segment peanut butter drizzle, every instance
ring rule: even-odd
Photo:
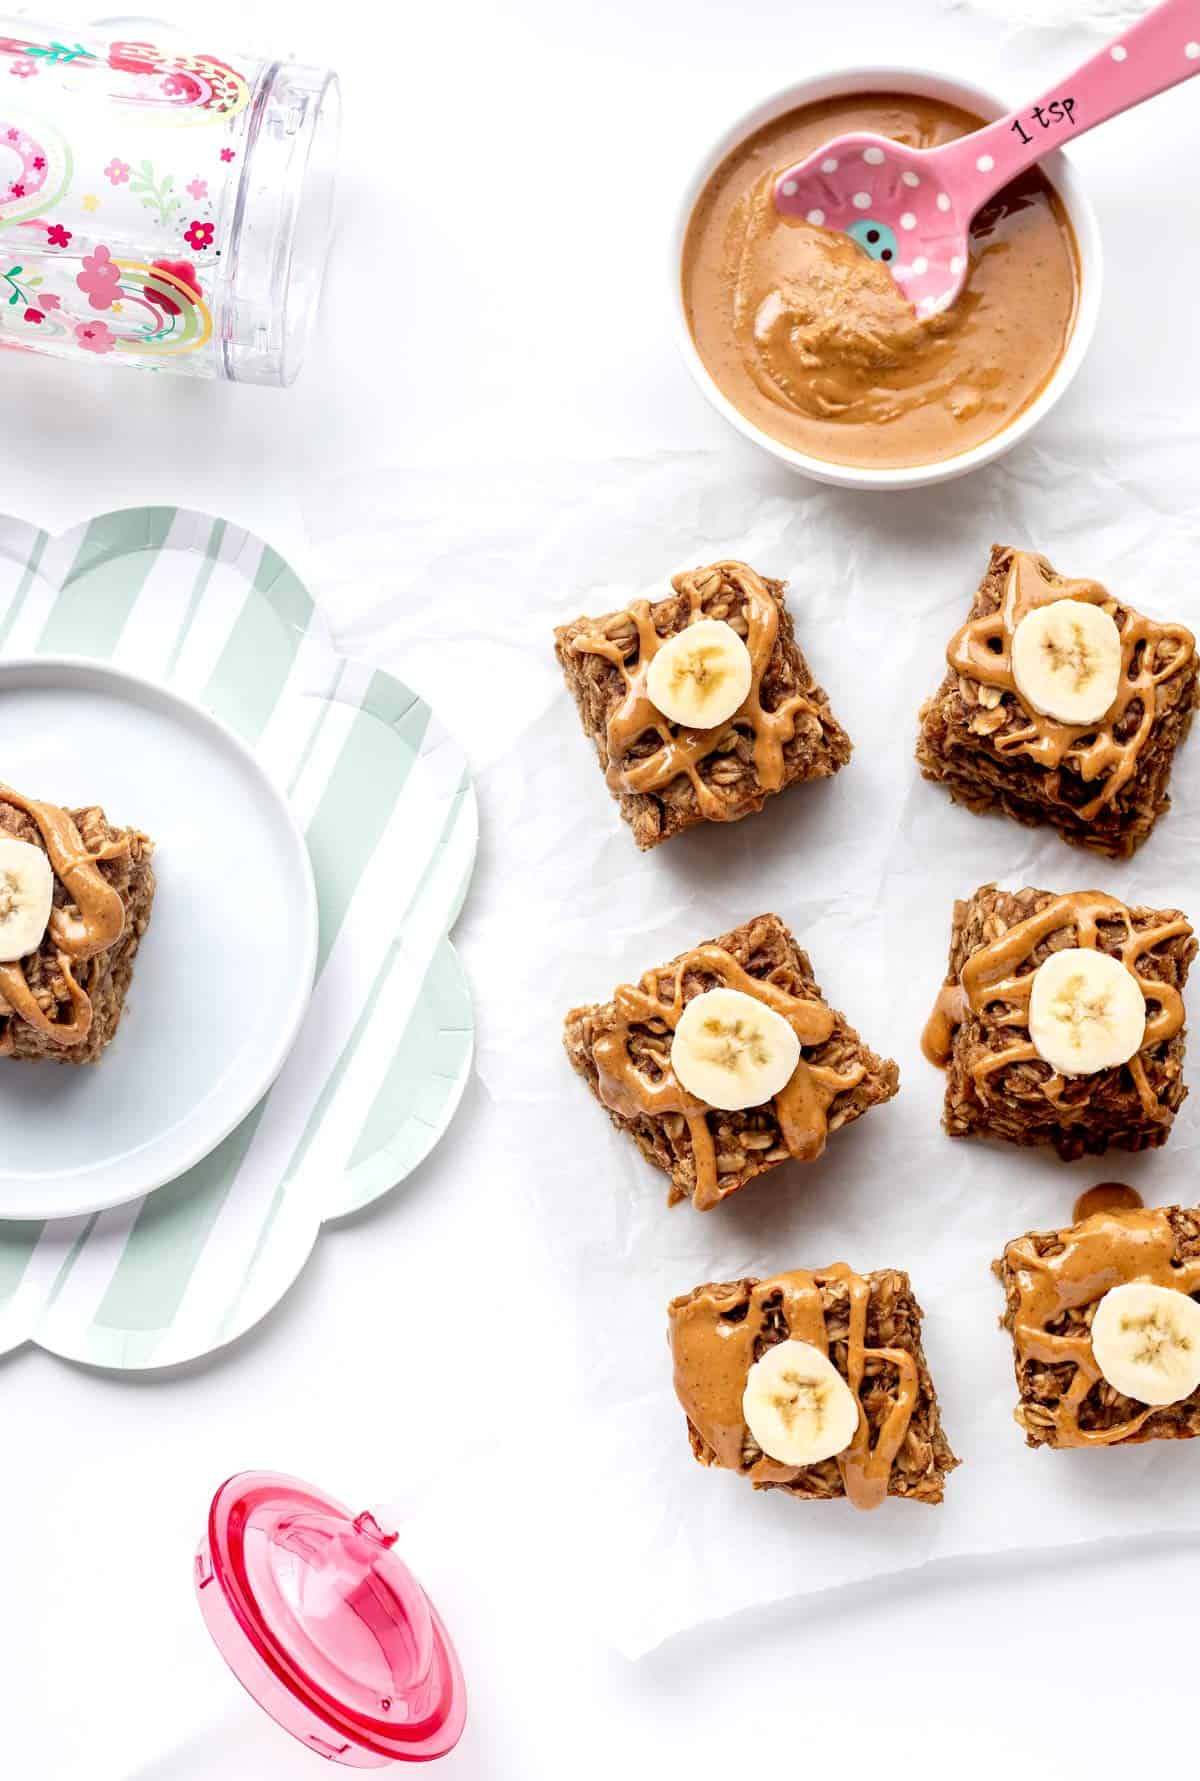
[[[1140,752],[1152,730],[1157,710],[1157,687],[1182,669],[1194,655],[1195,639],[1183,626],[1160,624],[1128,609],[1119,624],[1122,649],[1121,674],[1115,701],[1097,724],[1071,725],[1034,711],[1021,697],[1012,670],[1012,643],[1017,624],[1032,610],[1065,597],[1104,607],[1115,619],[1118,602],[1097,582],[1056,577],[1044,560],[1026,552],[1014,552],[1003,602],[998,611],[970,620],[952,639],[947,651],[949,665],[966,679],[1013,694],[1027,722],[1020,730],[991,738],[1001,755],[1024,754],[1049,771],[1048,793],[1057,802],[1065,802],[1060,793],[1059,769],[1068,764],[1085,783],[1103,780],[1099,794],[1085,806],[1072,806],[1084,821],[1094,820],[1104,806],[1113,802],[1135,772]],[[1155,645],[1165,639],[1179,646],[1165,668],[1153,670]],[[1115,732],[1136,703],[1140,705],[1140,718],[1132,734],[1121,741]]]
[[[859,1422],[852,1442],[836,1457],[847,1498],[860,1510],[876,1509],[886,1496],[892,1468],[908,1432],[920,1392],[916,1359],[906,1350],[866,1346],[866,1326],[870,1295],[869,1283],[843,1263],[837,1263],[817,1272],[793,1271],[760,1282],[753,1288],[746,1317],[728,1322],[721,1315],[741,1298],[722,1299],[712,1287],[671,1309],[671,1338],[676,1392],[689,1419],[722,1466],[743,1473],[756,1483],[792,1483],[807,1469],[788,1466],[762,1454],[747,1467],[743,1459],[749,1437],[742,1413],[742,1398],[758,1340],[766,1328],[765,1301],[779,1293],[790,1339],[806,1342],[828,1355],[829,1343],[820,1290],[822,1283],[844,1281],[850,1298],[845,1380],[859,1402]],[[870,1426],[862,1406],[861,1392],[868,1361],[883,1361],[897,1368],[898,1391],[872,1447]]]
[[[951,1055],[954,1034],[964,1017],[965,1005],[961,985],[948,982],[940,991],[922,1034],[921,1045],[923,1053],[927,1060],[939,1067],[945,1067]]]
[[[1142,1209],[1143,1203],[1140,1194],[1130,1186],[1119,1182],[1101,1182],[1081,1194],[1075,1203],[1072,1214],[1072,1224],[1078,1224],[1097,1214]]]
[[[1040,943],[1062,928],[1073,928],[1075,946],[1097,948],[1100,920],[1124,920],[1128,935],[1117,956],[1132,973],[1146,1001],[1155,1004],[1157,1012],[1147,1014],[1143,1045],[1127,1065],[1147,1116],[1159,1120],[1170,1117],[1150,1088],[1140,1053],[1177,1035],[1184,1022],[1184,1004],[1176,987],[1139,974],[1137,960],[1161,941],[1191,934],[1191,924],[1182,918],[1141,933],[1134,933],[1125,904],[1100,892],[1074,892],[1057,897],[1041,911],[1018,924],[967,960],[961,972],[962,1010],[955,1021],[949,996],[960,986],[948,985],[942,989],[921,1041],[927,1057],[943,1066],[949,1061],[954,1028],[968,1007],[978,1018],[994,1003],[1009,1005],[1000,1025],[1026,1030],[1034,970],[1017,976],[1018,967],[1029,960]],[[1040,1059],[1027,1035],[1002,1051],[977,1057],[970,1068],[977,1094],[986,1101],[988,1094],[987,1078],[1010,1065]],[[1065,1120],[1076,1122],[1085,1116],[1085,1105],[1061,1102],[1068,1078],[1055,1072],[1042,1085],[1043,1091]]]
[[[677,1080],[670,1064],[669,1045],[656,1058],[663,1075],[651,1081],[634,1063],[628,1046],[633,1025],[658,1020],[674,1032],[685,1006],[683,987],[688,971],[703,971],[765,1004],[789,1022],[802,1047],[822,1044],[834,1032],[834,1013],[821,1001],[793,996],[774,983],[751,977],[727,951],[711,943],[694,948],[674,966],[675,988],[671,1001],[664,1001],[657,985],[661,972],[650,972],[651,992],[630,984],[617,988],[613,1001],[621,1023],[595,1040],[593,1056],[597,1069],[599,1099],[623,1118],[679,1114],[686,1118],[695,1164],[694,1206],[707,1211],[724,1197],[719,1185],[714,1138],[707,1123],[708,1105],[690,1094]],[[844,1075],[802,1059],[773,1103],[783,1139],[792,1157],[813,1161],[823,1152],[827,1137],[827,1110],[838,1094],[854,1088],[865,1075],[865,1066],[859,1063]]]
[[[58,967],[67,985],[72,1007],[72,1019],[66,1023],[53,1022],[43,1011],[32,993],[20,963],[0,964],[0,997],[11,1008],[13,1015],[23,1020],[60,1046],[67,1047],[84,1042],[90,1031],[93,1013],[90,998],[74,977],[70,958],[63,951],[57,954]],[[14,1045],[10,1031],[6,1036],[6,1043],[0,1055],[11,1055]]]
[[[777,793],[784,779],[783,746],[794,738],[796,715],[817,710],[810,699],[797,693],[773,712],[763,709],[760,689],[777,640],[780,611],[759,575],[745,564],[730,560],[712,566],[728,575],[746,597],[747,644],[752,666],[751,687],[743,704],[726,722],[710,730],[675,728],[652,703],[645,690],[649,663],[667,638],[658,635],[649,601],[635,601],[615,619],[631,618],[638,633],[638,651],[632,667],[625,662],[625,651],[602,630],[580,634],[571,645],[576,652],[596,654],[612,663],[623,676],[626,692],[607,722],[608,784],[613,791],[634,795],[658,792],[682,774],[689,777],[701,810],[709,820],[725,820],[729,813],[725,799],[698,774],[701,761],[716,753],[741,726],[754,732],[753,761],[762,789]],[[689,625],[703,617],[703,598],[694,573],[675,578],[677,591],[686,594],[690,608]],[[629,752],[641,737],[653,730],[662,744],[647,758],[628,764]]]
[[[1200,1258],[1174,1264],[1174,1240],[1170,1222],[1163,1210],[1130,1210],[1097,1214],[1058,1234],[1061,1251],[1041,1257],[1028,1236],[1009,1244],[1004,1255],[1018,1290],[1012,1331],[1018,1362],[1037,1361],[1050,1366],[1073,1364],[1077,1370],[1052,1413],[1058,1446],[1106,1445],[1133,1437],[1155,1410],[1151,1405],[1126,1422],[1108,1429],[1082,1429],[1078,1423],[1079,1407],[1102,1377],[1094,1358],[1089,1334],[1054,1334],[1049,1327],[1067,1311],[1092,1305],[1115,1286],[1132,1281],[1147,1282],[1190,1294],[1200,1287]]]
[[[98,870],[98,862],[122,857],[129,849],[128,837],[107,844],[94,854],[88,850],[71,815],[62,808],[27,798],[0,784],[0,799],[23,811],[37,826],[54,872],[71,899],[71,907],[54,906],[46,930],[57,946],[57,963],[71,997],[72,1019],[62,1024],[50,1020],[34,998],[20,961],[0,965],[0,999],[21,1019],[64,1048],[84,1042],[90,1031],[93,1013],[90,998],[73,974],[72,962],[84,962],[114,945],[124,933],[126,917],[123,899]],[[11,1055],[14,1048],[11,1028],[0,1045],[0,1056]]]

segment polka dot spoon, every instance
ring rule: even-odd
[[[778,211],[849,235],[872,257],[884,263],[922,317],[949,307],[962,289],[968,262],[970,224],[976,212],[1011,180],[1061,143],[1200,72],[1200,0],[1164,1],[1035,104],[1012,113],[970,135],[934,149],[916,150],[866,132],[843,135],[784,171],[775,182],[774,199]]]

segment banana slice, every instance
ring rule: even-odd
[[[813,1464],[842,1452],[852,1442],[858,1427],[859,1405],[851,1389],[824,1353],[809,1343],[788,1339],[768,1349],[749,1370],[742,1403],[744,1421],[763,1453],[788,1466]]]
[[[35,845],[9,837],[0,837],[0,963],[16,962],[38,948],[46,932],[52,908],[54,877],[48,856]]]
[[[1090,948],[1065,948],[1051,955],[1035,972],[1029,1003],[1029,1035],[1038,1055],[1063,1075],[1086,1075],[1127,1062],[1142,1046],[1146,1021],[1145,997],[1132,973],[1117,958]]]
[[[652,703],[671,721],[694,729],[712,729],[728,720],[747,698],[753,679],[752,661],[746,643],[730,625],[720,620],[700,619],[665,641],[653,656],[647,672],[646,691]]]
[[[1092,1318],[1091,1337],[1094,1358],[1105,1380],[1117,1391],[1146,1405],[1168,1405],[1187,1397],[1200,1386],[1200,1304],[1179,1290],[1150,1283],[1136,1282],[1114,1286],[1100,1301]]]
[[[686,1091],[714,1109],[733,1111],[763,1105],[784,1088],[800,1063],[801,1047],[795,1031],[781,1015],[741,990],[718,988],[700,994],[686,1005],[676,1027],[671,1048],[671,1065],[676,1078]]]
[[[1112,616],[1098,605],[1065,597],[1034,609],[1018,622],[1012,641],[1012,672],[1020,695],[1035,711],[1072,725],[1094,723],[1103,718],[1116,699],[1122,668],[1121,634]]]

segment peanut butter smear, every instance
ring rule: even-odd
[[[1065,946],[1097,948],[1100,922],[1123,924],[1127,934],[1116,955],[1133,975],[1148,1006],[1142,1047],[1126,1064],[1146,1115],[1155,1119],[1170,1118],[1170,1110],[1161,1105],[1149,1083],[1141,1053],[1172,1039],[1182,1029],[1185,1011],[1182,996],[1174,986],[1139,973],[1140,958],[1166,940],[1192,934],[1191,924],[1181,918],[1141,932],[1135,931],[1125,904],[1100,892],[1076,892],[1058,896],[1036,914],[1010,928],[965,961],[958,984],[947,984],[940,992],[921,1039],[925,1057],[943,1068],[949,1062],[956,1032],[968,1014],[1012,1031],[1012,1042],[998,1050],[984,1050],[972,1061],[971,1074],[979,1100],[989,1099],[991,1077],[1010,1066],[1040,1059],[1028,1033],[1028,1011],[1035,971],[1028,968],[1038,947],[1052,936],[1063,932]],[[1084,1082],[1052,1070],[1040,1088],[1065,1123],[1086,1120],[1087,1099],[1075,1092],[1068,1103],[1063,1098],[1069,1082]]]
[[[751,423],[790,448],[842,465],[898,467],[936,463],[970,449],[1000,432],[1039,395],[1064,353],[1075,321],[1079,279],[1077,250],[1067,215],[1049,182],[1036,170],[1007,187],[974,220],[966,282],[957,302],[945,313],[920,321],[887,269],[846,236],[779,213],[773,202],[774,181],[783,170],[844,131],[871,131],[915,148],[933,148],[978,128],[982,121],[947,103],[907,95],[865,94],[822,101],[777,118],[737,147],[714,172],[694,208],[685,238],[681,271],[685,311],[698,354],[723,394]]]
[[[1104,1211],[1058,1233],[1056,1247],[1043,1255],[1029,1236],[1008,1244],[1004,1259],[1015,1280],[1016,1296],[1011,1328],[1019,1367],[1030,1361],[1049,1367],[1075,1368],[1056,1405],[1043,1407],[1055,1426],[1055,1445],[1062,1447],[1104,1445],[1135,1438],[1156,1407],[1146,1406],[1126,1421],[1110,1427],[1081,1428],[1079,1408],[1103,1378],[1092,1352],[1089,1317],[1086,1327],[1061,1328],[1069,1313],[1083,1313],[1115,1286],[1138,1280],[1193,1295],[1200,1287],[1200,1260],[1174,1261],[1174,1233],[1164,1210]]]
[[[597,1092],[602,1103],[624,1118],[681,1114],[687,1122],[696,1172],[692,1203],[700,1210],[710,1209],[722,1199],[714,1138],[708,1123],[709,1107],[679,1084],[670,1063],[670,1041],[666,1038],[656,1058],[659,1073],[653,1081],[634,1061],[629,1044],[633,1026],[650,1023],[672,1035],[685,1007],[684,985],[688,972],[705,972],[726,987],[746,993],[781,1015],[792,1027],[802,1047],[818,1046],[832,1036],[835,1015],[822,1001],[794,996],[770,981],[752,977],[724,949],[708,943],[686,954],[677,964],[669,993],[663,995],[656,972],[643,979],[642,986],[622,985],[613,997],[619,1023],[595,1041],[593,1054],[598,1076]],[[782,1138],[792,1157],[814,1161],[826,1147],[828,1109],[837,1095],[856,1087],[865,1074],[865,1066],[857,1063],[845,1075],[802,1058],[773,1103]]]
[[[919,1396],[917,1361],[907,1350],[866,1346],[870,1284],[846,1265],[838,1263],[818,1272],[793,1271],[756,1283],[746,1316],[732,1322],[722,1314],[742,1303],[739,1297],[723,1297],[720,1288],[709,1288],[671,1304],[670,1333],[676,1393],[689,1420],[713,1455],[713,1463],[739,1472],[758,1484],[791,1483],[806,1470],[776,1461],[757,1449],[743,1418],[742,1401],[749,1370],[768,1343],[764,1341],[767,1302],[781,1296],[784,1323],[791,1339],[806,1342],[828,1356],[829,1342],[821,1292],[822,1282],[843,1282],[849,1297],[849,1321],[844,1378],[859,1402],[858,1427],[850,1445],[836,1456],[846,1495],[856,1508],[870,1510],[883,1501],[896,1457],[904,1443]],[[876,1383],[881,1364],[896,1368],[897,1385],[874,1444],[862,1403],[863,1380]]]
[[[1116,1181],[1098,1183],[1079,1196],[1075,1203],[1072,1214],[1072,1224],[1078,1224],[1097,1214],[1141,1209],[1143,1205],[1142,1197],[1134,1188]]]
[[[67,1048],[84,1042],[91,1028],[93,1012],[90,998],[73,974],[72,964],[85,962],[117,943],[124,931],[126,918],[123,899],[98,870],[98,861],[115,859],[129,850],[128,837],[108,844],[95,854],[89,852],[70,813],[57,806],[33,801],[0,784],[0,798],[24,812],[36,824],[54,872],[71,901],[52,907],[47,932],[56,947],[56,961],[72,1003],[69,1022],[53,1022],[33,995],[20,962],[0,964],[0,1012],[9,1010],[57,1044]],[[0,1055],[12,1049],[9,1038]]]
[[[1087,803],[1070,805],[1085,820],[1092,820],[1118,796],[1137,770],[1140,753],[1152,733],[1158,710],[1158,687],[1188,666],[1195,652],[1195,636],[1182,625],[1162,624],[1121,605],[1100,583],[1059,576],[1043,557],[1014,551],[1002,605],[997,611],[969,621],[952,639],[947,650],[948,665],[963,677],[1014,696],[1026,721],[1007,729],[1008,715],[1002,706],[993,745],[1001,755],[1023,754],[1048,771],[1045,795],[1062,803],[1061,768],[1098,787],[1096,796]],[[1066,598],[1097,605],[1115,619],[1121,638],[1121,674],[1114,702],[1098,723],[1071,725],[1037,712],[1023,700],[1012,673],[1013,636],[1022,619],[1038,607]]]

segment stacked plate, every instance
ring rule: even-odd
[[[58,539],[0,519],[0,778],[27,793],[69,806],[102,803],[113,821],[153,836],[159,892],[119,1034],[98,1065],[76,1069],[43,1064],[0,1068],[0,1352],[30,1338],[68,1357],[122,1368],[176,1364],[234,1338],[270,1309],[300,1270],[323,1219],[359,1209],[409,1173],[449,1123],[465,1082],[473,1044],[469,995],[448,935],[467,888],[476,840],[475,801],[463,757],[423,703],[396,679],[338,656],[310,596],[286,563],[262,542],[220,520],[168,508],[106,514]]]

